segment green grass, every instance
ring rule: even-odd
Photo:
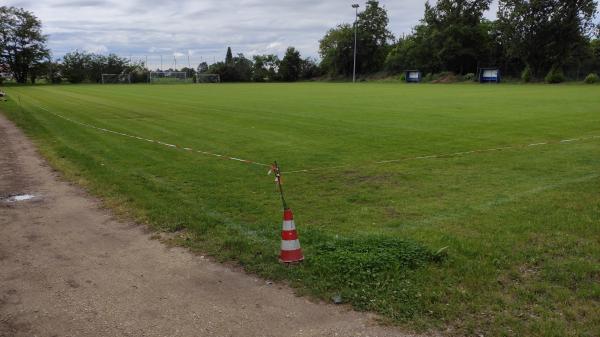
[[[302,83],[298,84],[47,86],[5,88],[11,99],[0,108],[35,140],[44,155],[70,179],[78,181],[117,211],[166,231],[187,230],[182,243],[223,260],[235,260],[251,272],[273,279],[287,280],[301,292],[327,299],[338,295],[358,309],[375,311],[410,330],[438,330],[450,335],[545,336],[598,336],[600,321],[600,138],[557,144],[563,139],[600,135],[600,87],[577,85],[431,85]],[[307,261],[290,269],[277,264],[281,208],[273,180],[265,168],[183,151],[82,127],[51,115],[39,106],[81,122],[179,145],[267,163],[277,159],[284,171],[325,167],[308,173],[287,174],[284,178],[287,199],[294,212]],[[374,161],[475,150],[544,142],[548,145],[376,165]],[[441,247],[448,247],[444,254],[435,254]],[[20,98],[22,109],[14,102]]]

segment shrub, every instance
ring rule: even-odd
[[[403,82],[406,81],[406,74],[404,73],[402,73],[399,78],[401,82],[402,80]]]
[[[548,73],[545,78],[545,82],[551,84],[561,83],[565,81],[565,77],[561,69],[556,68],[552,68]]]
[[[596,83],[600,81],[600,79],[598,75],[594,73],[589,73],[584,80],[584,82],[588,84],[592,84]]]
[[[423,79],[424,82],[431,82],[434,78],[433,79],[434,75],[431,73],[429,73],[425,75]]]
[[[445,71],[437,74],[434,74],[433,77],[432,82],[435,83],[453,83],[458,81],[460,79],[452,72]]]
[[[524,83],[528,83],[530,82],[532,77],[531,73],[531,69],[529,66],[525,66],[527,67],[522,71],[521,75],[521,79]]]
[[[468,73],[464,75],[463,78],[464,81],[474,81],[476,77],[474,73]]]
[[[0,84],[1,86],[4,82],[4,79],[1,75],[0,77]]]

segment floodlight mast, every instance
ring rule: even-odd
[[[357,82],[356,81],[356,68],[357,48],[357,35],[358,21],[357,23],[358,17],[358,11],[359,5],[354,3],[351,7],[355,9],[356,13],[354,26],[355,26],[355,32],[354,47],[354,54],[353,73],[353,83]]]

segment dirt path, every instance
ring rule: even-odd
[[[31,144],[18,129],[0,114],[0,228],[0,336],[287,336],[405,336],[397,331],[377,326],[371,316],[351,311],[344,307],[311,303],[305,298],[295,297],[290,289],[275,285],[196,256],[180,248],[169,248],[153,239],[141,226],[116,221],[81,189],[65,182],[39,157]],[[30,193],[38,197],[28,201],[12,202],[6,197]]]

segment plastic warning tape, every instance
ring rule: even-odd
[[[317,167],[295,170],[285,171],[281,174],[306,173],[324,170],[332,170],[346,168],[353,168],[417,160],[446,158],[462,156],[471,154],[511,150],[555,144],[565,144],[587,140],[596,139],[600,139],[600,136],[588,136],[576,138],[566,139],[558,141],[550,141],[527,144],[516,145],[484,149],[466,151],[443,154],[439,154],[410,157],[369,162],[358,164],[350,164],[330,166]],[[53,115],[73,123],[104,132],[153,143],[190,152],[194,152],[223,159],[240,162],[248,164],[271,168],[272,165],[259,162],[201,150],[197,150],[187,147],[181,147],[177,145],[138,136],[128,134],[96,126],[86,123],[77,121],[51,111],[43,106],[39,108]]]
[[[53,112],[48,109],[40,106],[39,108],[55,116],[75,124],[104,132],[118,135],[142,141],[144,141],[160,145],[171,148],[179,149],[185,151],[199,153],[207,156],[211,156],[223,159],[254,165],[265,167],[271,167],[271,165],[262,163],[255,161],[244,159],[202,150],[198,150],[188,147],[182,147],[176,144],[172,144],[157,140],[142,137],[112,130],[96,126],[86,123],[74,120],[58,113]]]
[[[585,137],[575,138],[556,141],[550,141],[521,145],[517,145],[475,150],[458,152],[443,154],[426,155],[413,157],[407,157],[403,158],[368,162],[361,164],[353,164],[330,166],[311,168],[281,172],[282,174],[301,173],[306,173],[324,170],[331,170],[345,168],[354,168],[361,167],[384,164],[402,162],[416,160],[431,159],[446,158],[462,156],[471,154],[501,151],[518,149],[555,144],[564,144],[594,139],[600,139],[600,136],[587,136]]]

